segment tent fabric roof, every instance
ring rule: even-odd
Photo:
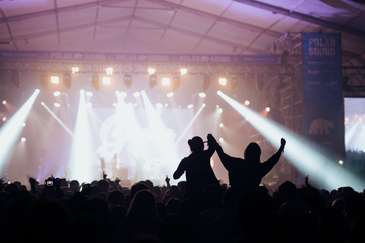
[[[138,53],[193,53],[216,54],[261,54],[274,53],[273,43],[281,36],[287,32],[307,32],[342,33],[342,43],[343,53],[347,58],[343,60],[345,65],[364,66],[365,50],[365,5],[351,0],[263,0],[259,1],[247,0],[101,0],[15,0],[13,1],[0,1],[0,45],[2,50],[53,50],[99,52]]]

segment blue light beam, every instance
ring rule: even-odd
[[[7,166],[7,162],[8,162],[11,156],[16,144],[19,140],[20,134],[24,127],[22,125],[27,119],[27,118],[36,98],[41,90],[36,89],[29,99],[25,102],[21,108],[6,122],[0,130],[0,174],[3,174]]]
[[[237,112],[247,120],[274,146],[279,146],[281,136],[287,140],[284,156],[289,159],[302,173],[310,175],[309,177],[321,183],[323,187],[330,190],[345,186],[350,186],[359,191],[363,190],[365,183],[352,175],[348,174],[333,161],[330,161],[331,156],[327,155],[322,151],[317,151],[312,147],[310,146],[310,142],[305,140],[287,129],[263,117],[226,95],[222,92],[218,90],[217,94],[230,104]]]

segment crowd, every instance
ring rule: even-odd
[[[286,141],[282,138],[279,150],[266,162],[260,163],[260,147],[253,142],[245,149],[244,158],[234,158],[225,153],[212,136],[208,135],[209,149],[205,150],[202,138],[196,137],[188,141],[192,153],[181,161],[173,176],[176,180],[186,172],[186,181],[182,181],[175,185],[170,185],[170,178],[166,176],[166,186],[154,186],[150,180],[141,181],[128,188],[122,187],[119,179],[109,180],[105,174],[103,179],[82,185],[76,180],[69,181],[51,177],[40,184],[33,178],[29,179],[29,187],[17,182],[9,184],[0,183],[0,242],[106,242],[153,242],[157,243],[224,242],[258,242],[332,242],[350,243],[364,242],[363,229],[365,229],[365,192],[356,192],[350,187],[342,187],[332,191],[314,188],[307,177],[300,188],[289,181],[283,182],[272,194],[263,186],[259,186],[261,180],[275,165],[284,150]],[[229,175],[230,185],[219,184],[209,166],[209,159],[216,150]]]

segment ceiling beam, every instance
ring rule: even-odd
[[[29,39],[43,37],[56,34],[59,32],[59,33],[63,33],[93,27],[97,25],[109,24],[113,23],[126,21],[131,19],[132,15],[128,15],[128,16],[114,18],[101,21],[82,24],[77,25],[69,27],[61,28],[58,31],[57,29],[53,30],[43,31],[29,34],[21,35],[13,37],[14,41],[19,40]],[[0,39],[0,42],[9,41],[13,39],[11,38],[3,38],[5,39]]]
[[[164,28],[178,32],[191,36],[199,38],[204,38],[204,39],[215,43],[232,47],[236,47],[252,52],[259,54],[268,54],[268,52],[267,51],[251,47],[246,46],[235,42],[233,42],[215,37],[210,36],[202,34],[203,33],[193,31],[170,25],[165,24],[154,20],[134,15],[133,19],[138,21],[154,25],[159,27]]]
[[[282,33],[271,30],[270,30],[253,25],[246,23],[227,18],[196,9],[188,7],[174,3],[162,0],[149,0],[147,1],[151,2],[167,7],[171,8],[173,10],[177,9],[176,10],[189,13],[205,18],[224,23],[245,29],[275,37],[279,37],[283,35]]]
[[[272,12],[280,14],[297,19],[318,25],[336,30],[354,35],[365,38],[365,32],[360,30],[335,23],[319,18],[293,11],[265,3],[257,1],[251,0],[233,0],[237,2],[238,2],[258,8],[266,10]]]
[[[46,16],[51,15],[58,13],[63,13],[76,11],[105,5],[109,4],[113,4],[122,2],[131,1],[129,0],[101,0],[93,2],[92,2],[64,7],[53,9],[36,12],[18,15],[10,16],[5,18],[0,18],[0,23],[19,21],[25,20],[30,18]]]

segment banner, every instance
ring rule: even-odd
[[[339,139],[340,118],[342,101],[341,70],[342,66],[341,61],[341,34],[303,33],[303,65],[304,71],[303,75],[304,85],[304,106],[302,134],[316,145],[319,145],[330,153],[337,154]]]
[[[185,64],[194,63],[236,63],[259,64],[278,64],[278,55],[226,55],[192,54],[133,54],[111,53],[78,52],[56,51],[0,51],[0,60],[27,60],[50,61],[70,61],[115,62],[140,63],[146,62],[151,63],[181,63]]]

